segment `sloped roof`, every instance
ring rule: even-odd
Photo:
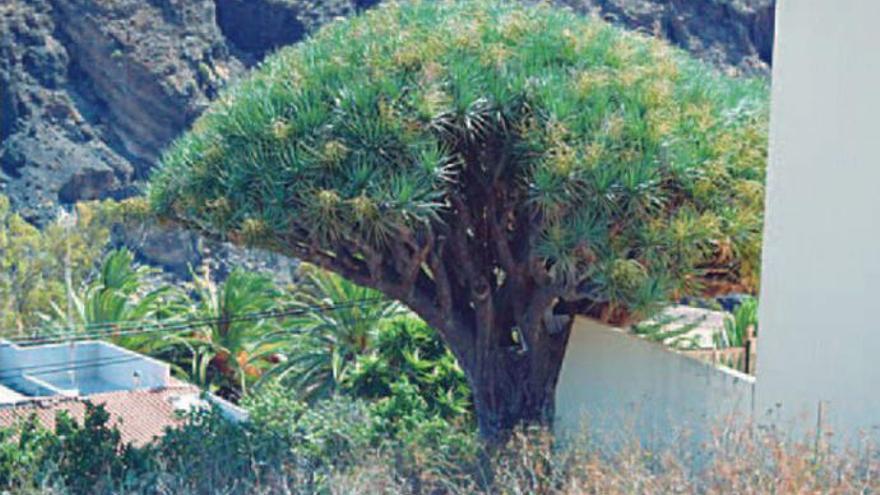
[[[103,405],[110,416],[110,425],[118,427],[123,442],[138,446],[142,446],[163,435],[166,428],[181,426],[185,420],[180,410],[180,404],[194,404],[200,393],[197,387],[174,379],[170,385],[162,388],[127,391],[118,391],[91,395],[87,397],[67,398],[56,397],[39,399],[7,407],[0,408],[0,427],[7,427],[28,418],[33,414],[45,428],[54,430],[56,414],[61,411],[65,411],[81,425],[85,416],[87,402],[97,405]]]

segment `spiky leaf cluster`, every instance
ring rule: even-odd
[[[473,223],[492,213],[521,263],[542,265],[550,279],[569,295],[626,312],[675,293],[695,291],[708,279],[754,288],[759,254],[766,140],[766,81],[726,78],[660,41],[549,6],[524,7],[498,0],[389,3],[358,17],[330,24],[308,41],[273,55],[249,78],[231,89],[166,153],[151,190],[151,202],[161,214],[215,234],[295,253],[349,253],[358,261],[368,252],[385,251],[405,233],[442,230],[462,220],[462,199]],[[484,196],[497,197],[503,210],[487,213]],[[493,284],[503,285],[503,269],[489,265],[499,278]],[[482,232],[468,231],[469,239],[479,244]]]

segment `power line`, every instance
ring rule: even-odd
[[[22,329],[10,329],[0,330],[0,335],[17,333],[22,334],[28,334],[28,337],[21,337],[21,339],[36,339],[42,336],[56,336],[76,333],[81,334],[81,330],[123,330],[131,328],[140,328],[147,325],[160,325],[167,322],[163,320],[157,320],[147,323],[135,320],[88,323],[73,326],[55,325],[49,325],[35,326]],[[279,310],[268,310],[260,312],[246,313],[243,315],[265,313],[270,314],[274,311],[286,311],[290,309],[305,308],[311,307],[319,310],[324,307],[334,305],[304,305],[300,304]],[[385,301],[382,297],[375,297],[339,304],[337,306]],[[206,324],[211,324],[213,320],[223,320],[219,318],[204,318]],[[171,320],[172,324],[181,321],[190,322],[198,321],[199,319],[193,320]]]
[[[330,305],[319,305],[299,306],[278,310],[269,310],[261,312],[253,312],[226,318],[203,318],[177,321],[169,323],[161,322],[153,322],[117,332],[94,332],[89,334],[73,333],[66,335],[54,335],[33,339],[13,339],[13,343],[25,345],[55,342],[61,343],[107,337],[144,334],[160,332],[176,332],[208,325],[244,321],[251,321],[268,318],[281,318],[315,311],[328,312],[354,308],[383,301],[383,298],[373,298]],[[110,365],[143,359],[143,356],[131,356],[58,363],[49,363],[0,369],[0,380],[20,376],[24,371],[31,375],[58,373],[78,369]]]
[[[0,381],[19,377],[23,375],[41,375],[68,372],[75,370],[114,365],[144,360],[146,356],[138,355],[133,356],[119,356],[85,360],[48,363],[8,368],[0,370]],[[379,318],[371,318],[373,322]]]
[[[219,318],[201,318],[203,319],[181,320],[175,320],[171,319],[165,320],[156,320],[146,323],[142,321],[132,320],[93,323],[71,326],[51,326],[33,327],[19,331],[19,333],[29,333],[31,338],[39,338],[40,333],[36,330],[47,329],[55,331],[49,334],[44,333],[43,335],[62,335],[76,333],[82,333],[80,329],[90,330],[97,329],[120,330],[135,327],[139,328],[148,325],[160,325],[170,323],[177,323],[181,321],[193,322],[201,320],[205,320],[206,324],[211,323],[211,320],[216,320]]]
[[[37,375],[63,372],[81,368],[116,364],[141,360],[146,356],[138,355],[133,356],[123,356],[109,357],[76,361],[66,360],[63,362],[56,362],[14,367],[0,369],[0,380],[11,378],[19,376],[25,372],[29,375]],[[381,318],[377,317],[372,317],[368,321],[375,321]],[[278,334],[278,331],[269,333],[269,335]],[[31,370],[39,370],[35,372],[31,372]]]
[[[85,323],[73,326],[61,324],[46,324],[39,326],[33,326],[20,329],[6,329],[0,330],[0,333],[5,334],[17,333],[22,334],[36,335],[59,331],[58,333],[63,333],[83,329],[88,330],[106,328],[115,328],[140,325],[141,323],[135,320],[129,320],[127,321],[99,322],[97,323]]]
[[[60,369],[48,371],[42,371],[34,373],[28,373],[31,375],[41,375],[53,373],[67,372],[69,371],[120,364],[143,360],[144,356],[131,356],[133,357],[120,358],[113,360],[108,359],[104,360],[99,359],[92,362],[81,362]]]
[[[24,374],[31,375],[41,375],[66,372],[86,368],[119,364],[135,361],[144,360],[143,356],[136,355],[134,356],[127,356],[109,357],[76,361],[68,361],[61,363],[57,362],[38,365],[22,366],[0,370],[0,380],[19,377]]]
[[[44,343],[60,343],[68,341],[83,340],[98,338],[164,332],[175,332],[204,326],[233,323],[244,321],[254,321],[267,318],[282,318],[316,311],[325,312],[362,307],[366,304],[384,301],[381,297],[331,305],[296,306],[285,309],[246,313],[231,317],[203,318],[166,321],[157,321],[133,325],[122,330],[86,333],[72,331],[65,333],[6,340],[15,344],[28,345]]]
[[[113,336],[121,334],[147,330],[156,331],[173,331],[201,326],[224,324],[245,321],[253,321],[265,318],[278,318],[311,312],[333,311],[358,307],[362,307],[366,304],[380,302],[382,298],[373,298],[336,304],[304,306],[300,305],[279,309],[245,313],[239,315],[228,317],[199,318],[175,320],[161,320],[149,322],[132,322],[138,324],[127,327],[121,330],[114,330],[86,333],[75,331],[9,339],[6,340],[15,343],[43,343],[49,341],[64,341],[67,337]]]

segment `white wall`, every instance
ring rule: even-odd
[[[94,361],[98,356],[99,346],[91,342],[79,343],[72,347],[68,344],[52,344],[26,347],[0,341],[0,372],[9,369],[19,370],[24,367],[34,369],[38,367],[51,368],[67,365],[71,360],[80,361]],[[28,372],[24,369],[23,373]]]
[[[796,0],[778,2],[776,51],[774,58],[769,177],[761,301],[756,415],[760,422],[770,413],[793,424],[815,429],[818,401],[827,401],[827,424],[842,437],[880,425],[880,190],[880,29],[880,0]]]
[[[100,379],[116,386],[120,389],[142,389],[157,388],[167,386],[170,380],[170,368],[168,364],[109,343],[102,343],[98,355],[100,360],[104,360],[105,364],[95,370]],[[134,379],[137,373],[138,378]]]
[[[573,327],[557,390],[557,431],[564,436],[579,433],[585,428],[594,441],[612,448],[637,437],[648,448],[666,447],[678,443],[682,434],[688,435],[690,441],[697,443],[710,439],[715,429],[726,425],[731,418],[750,420],[752,407],[754,378],[731,370],[724,370],[675,352],[661,345],[585,318],[578,318]]]
[[[36,395],[52,395],[66,389],[73,390],[70,385],[71,377],[69,370],[73,370],[77,381],[88,380],[102,391],[135,389],[134,373],[138,373],[137,388],[155,388],[168,385],[170,378],[170,365],[105,342],[87,341],[84,342],[52,344],[23,347],[10,343],[0,342],[0,381],[15,385]],[[80,393],[89,393],[81,389]]]

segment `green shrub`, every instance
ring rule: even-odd
[[[308,473],[313,483],[335,468],[352,464],[374,441],[375,421],[365,403],[341,396],[316,402],[310,405],[295,399],[293,394],[281,387],[270,386],[247,400],[246,404],[251,414],[251,425],[254,437],[260,444],[265,459],[282,452]]]
[[[57,442],[57,438],[50,432],[40,426],[37,419],[33,417],[19,423],[12,428],[0,429],[0,490],[24,491],[41,485],[43,481],[50,476],[53,470],[48,462],[47,453],[51,447]]]
[[[10,489],[17,493],[54,491],[78,495],[107,494],[118,493],[119,487],[137,488],[145,475],[158,469],[150,449],[139,449],[122,443],[118,429],[110,424],[110,416],[103,407],[87,403],[83,424],[79,424],[65,412],[57,413],[55,432],[48,431],[32,417],[11,428],[0,428],[0,491]]]
[[[55,432],[57,441],[51,444],[47,457],[57,464],[58,474],[71,492],[79,494],[111,493],[118,482],[137,477],[141,473],[149,468],[149,456],[132,446],[123,444],[118,429],[110,424],[110,414],[101,406],[97,406],[87,403],[84,422],[81,426],[65,413],[57,414]]]
[[[757,334],[758,324],[758,300],[753,297],[747,297],[741,303],[733,312],[734,315],[725,317],[723,333],[718,333],[712,336],[716,348],[741,347],[745,345],[750,329]]]
[[[68,290],[77,290],[92,272],[106,249],[110,236],[110,227],[116,215],[116,206],[113,202],[78,204],[74,215],[65,220],[58,219],[40,229],[30,224],[11,209],[8,199],[0,194],[0,337],[18,336],[33,332],[35,327],[44,323],[44,316],[52,314],[54,306],[65,314],[68,309],[75,315],[75,308],[68,308]]]
[[[469,388],[464,375],[453,356],[434,330],[414,315],[402,315],[380,322],[378,334],[371,349],[357,358],[356,365],[345,384],[345,392],[361,398],[380,401],[381,416],[394,421],[418,410],[424,416],[437,416],[449,420],[471,421],[472,407]]]

